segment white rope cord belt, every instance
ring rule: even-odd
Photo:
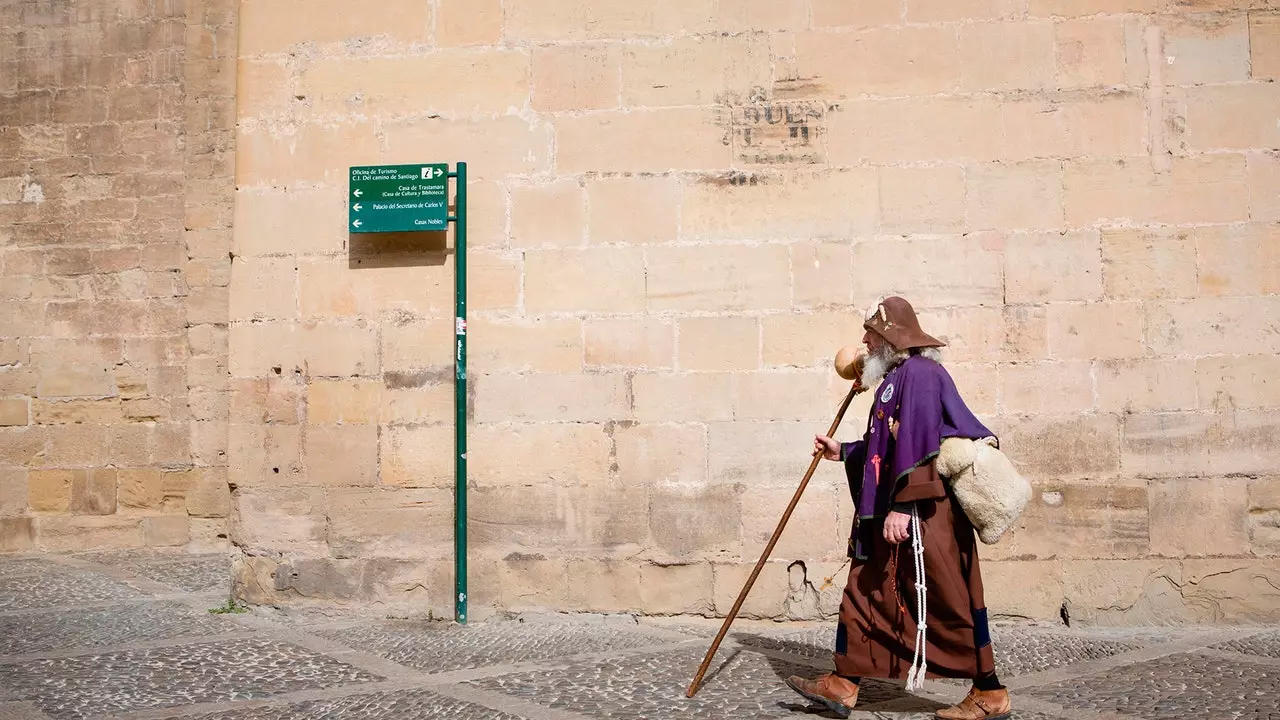
[[[916,579],[917,629],[913,661],[907,677],[906,688],[908,691],[922,689],[927,669],[926,649],[927,588],[923,560],[924,550],[920,520],[916,509],[913,504],[911,519],[911,535]]]

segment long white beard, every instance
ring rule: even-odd
[[[906,360],[911,356],[911,351],[899,351],[886,344],[882,344],[878,350],[870,355],[865,362],[862,377],[862,386],[868,388],[877,387],[889,371]],[[919,351],[919,354],[941,364],[941,353],[935,348],[926,348]]]

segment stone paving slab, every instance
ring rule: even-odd
[[[58,569],[45,574],[0,577],[0,612],[117,600],[135,599],[144,596],[141,592],[124,584],[99,575],[82,572],[72,572],[65,569]]]
[[[87,553],[76,555],[76,559],[103,565],[125,571],[143,578],[173,586],[193,593],[218,592],[230,592],[230,558],[224,554],[203,554],[197,555],[159,554],[135,551],[114,551],[110,552]]]
[[[520,697],[536,703],[593,717],[624,718],[683,718],[707,720],[718,718],[793,718],[809,704],[783,683],[786,677],[793,674],[812,678],[820,671],[744,650],[727,649],[718,654],[698,693],[691,699],[683,695],[706,650],[687,649],[624,656],[616,659],[575,664],[566,667],[489,678],[469,683],[485,690]],[[901,698],[905,694],[897,685],[866,679],[862,688],[860,703],[869,704]]]
[[[1263,657],[1280,659],[1280,631],[1260,634],[1226,643],[1214,645],[1214,649]]]
[[[44,560],[37,559],[0,556],[0,578],[17,575],[45,573],[60,568],[57,564]]]
[[[337,699],[261,706],[207,714],[184,716],[186,720],[346,720],[519,720],[525,720],[519,716],[440,695],[426,690],[410,690],[376,694],[351,696]]]
[[[626,626],[616,623],[578,623],[556,622],[535,624],[502,622],[466,626],[436,622],[386,621],[340,630],[316,631],[322,636],[425,672],[439,672],[543,660],[584,653],[603,652],[672,643],[671,635],[654,632],[635,625]]]
[[[33,702],[54,719],[74,719],[149,708],[170,707],[198,703],[255,699],[286,692],[333,687],[382,679],[349,665],[301,648],[270,640],[243,640],[136,651],[126,651],[28,662],[20,665],[0,665],[0,685],[6,686],[13,697]]]
[[[137,604],[79,611],[71,613],[52,610],[45,612],[0,617],[0,656],[23,655],[62,649],[104,647],[123,644],[186,637],[205,636],[244,631],[243,627],[224,617],[200,612],[176,603],[160,602]]]
[[[10,703],[0,702],[0,720],[46,720],[50,717],[40,711],[34,704],[27,702],[22,702]]]
[[[999,674],[1011,677],[1042,671],[1075,663],[1109,657],[1141,648],[1145,645],[1139,642],[1102,639],[1085,634],[1022,629],[1005,626],[992,626],[992,638]],[[783,652],[814,660],[828,660],[833,653],[835,634],[834,625],[829,628],[812,628],[775,635],[730,632],[730,637],[747,646]]]
[[[1182,653],[1163,657],[1148,662],[1121,666],[1085,678],[1027,689],[1021,692],[1073,709],[1117,712],[1150,720],[1184,720],[1190,718],[1248,720],[1280,720],[1280,669],[1259,664],[1225,662],[1220,658],[1197,653]]]

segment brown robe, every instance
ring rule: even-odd
[[[959,504],[949,492],[930,461],[914,470],[900,482],[894,497],[895,502],[915,502],[922,528],[927,595],[926,659],[928,677],[972,678],[995,672],[974,530]],[[840,675],[888,678],[905,678],[911,666],[916,636],[916,612],[915,571],[910,539],[896,546],[883,539],[883,518],[863,519],[854,531],[860,535],[867,558],[861,561],[850,552],[852,564],[840,608],[834,661]]]

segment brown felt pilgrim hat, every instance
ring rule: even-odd
[[[881,336],[898,350],[907,350],[915,348],[944,347],[945,343],[923,332],[913,308],[906,299],[895,296],[883,299],[864,322],[864,328],[875,332]]]

